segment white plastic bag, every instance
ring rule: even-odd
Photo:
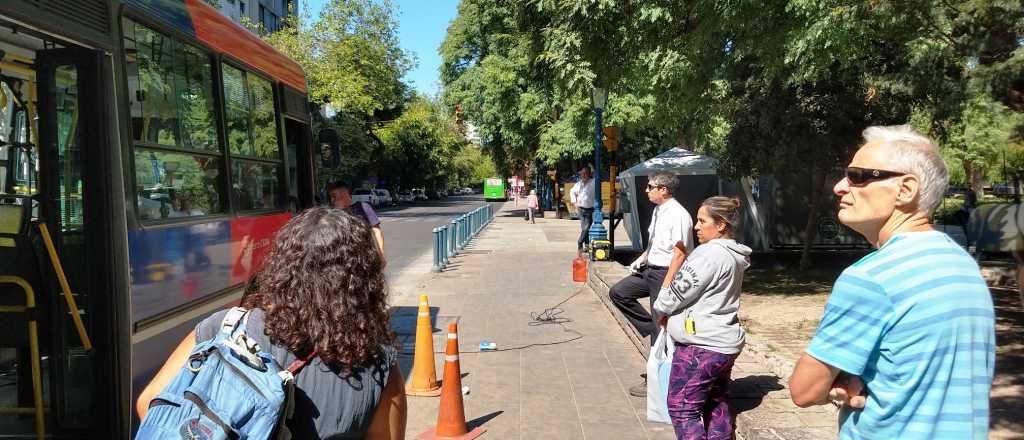
[[[662,328],[649,354],[647,361],[647,417],[649,421],[672,424],[667,412],[667,400],[669,377],[671,371],[673,351],[673,344],[666,330]]]

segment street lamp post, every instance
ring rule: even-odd
[[[601,161],[600,152],[602,148],[602,114],[607,104],[608,94],[607,90],[594,86],[591,91],[591,101],[595,116],[595,143],[594,158],[595,162],[593,175],[594,181],[594,210],[593,219],[589,234],[591,245],[596,240],[607,240],[607,232],[603,224],[603,220],[601,190]]]

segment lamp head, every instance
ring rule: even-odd
[[[596,110],[602,110],[602,111],[606,108],[608,97],[608,91],[602,87],[594,86],[591,90],[591,99],[592,107]]]

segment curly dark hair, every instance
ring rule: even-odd
[[[254,282],[255,290],[243,299],[243,307],[265,310],[265,331],[273,343],[286,348],[297,355],[305,355],[315,349],[320,360],[333,370],[346,374],[369,365],[381,353],[381,345],[393,343],[394,335],[389,329],[383,259],[375,244],[375,240],[366,222],[339,209],[327,207],[314,207],[299,214],[278,231],[274,244]]]

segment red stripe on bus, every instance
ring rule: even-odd
[[[185,0],[186,6],[191,16],[197,38],[216,50],[229,55],[248,64],[261,72],[302,92],[306,93],[306,83],[304,73],[298,64],[281,53],[255,35],[234,22],[201,0]]]

